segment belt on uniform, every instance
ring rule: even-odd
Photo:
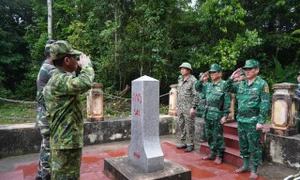
[[[238,115],[245,117],[246,117],[250,118],[258,115],[258,113],[256,112],[243,112],[239,113],[238,111]]]
[[[220,104],[220,102],[210,102],[206,105],[213,107],[218,107]]]

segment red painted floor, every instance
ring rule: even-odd
[[[204,156],[195,152],[186,153],[182,150],[178,150],[175,145],[164,141],[161,145],[165,158],[182,165],[188,168],[192,171],[192,180],[196,180],[200,179],[205,180],[249,180],[249,173],[239,174],[234,174],[233,170],[237,168],[223,162],[221,165],[214,165],[213,161],[204,161],[200,159]],[[114,157],[123,156],[127,155],[127,148],[121,148],[123,149],[118,149],[102,151],[98,152],[86,153],[82,155],[81,176],[81,180],[109,180],[110,178],[104,174],[103,170],[104,168],[104,159],[107,158]],[[36,170],[37,166],[37,162],[27,162],[29,163],[19,164],[15,165],[14,171],[8,172],[0,173],[0,180],[34,180]],[[263,180],[265,179],[260,177],[259,180]]]

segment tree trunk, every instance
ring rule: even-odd
[[[47,0],[48,10],[48,39],[51,40],[52,38],[52,0]]]

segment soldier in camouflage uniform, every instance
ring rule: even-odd
[[[269,86],[262,78],[258,76],[260,66],[258,61],[251,59],[246,61],[245,66],[236,70],[226,82],[225,87],[226,90],[233,93],[236,93],[238,104],[238,113],[237,115],[238,127],[240,154],[243,158],[244,165],[240,168],[233,171],[236,173],[240,173],[248,171],[249,167],[249,159],[251,158],[252,169],[251,170],[250,179],[258,179],[257,169],[260,164],[262,159],[262,155],[261,138],[263,128],[263,124],[265,124],[267,115],[270,108],[270,99]],[[247,80],[242,81],[236,84],[234,83],[233,79],[240,75],[240,73],[244,68]]]
[[[50,132],[51,160],[51,178],[58,180],[75,180],[80,179],[80,170],[83,140],[83,135],[84,126],[82,109],[82,105],[80,99],[80,94],[85,92],[90,89],[94,78],[94,72],[89,57],[79,51],[72,49],[68,42],[59,40],[50,45],[50,53],[53,60],[53,63],[56,68],[55,71],[45,87],[43,93],[46,105],[48,120],[49,118]],[[77,68],[78,66],[82,67],[80,73],[77,77],[72,74]],[[80,55],[80,60],[76,61],[76,55]]]
[[[221,164],[225,147],[223,133],[223,124],[227,122],[227,118],[230,112],[231,98],[230,94],[224,91],[224,86],[225,82],[222,78],[222,68],[217,64],[212,64],[209,71],[205,73],[195,85],[196,90],[205,94],[206,103],[205,108],[204,114],[205,122],[205,134],[209,145],[210,151],[210,155],[202,158],[204,160],[214,160],[215,158],[214,164]],[[208,75],[210,75],[212,82],[204,84],[202,83],[208,79]]]
[[[204,113],[206,101],[205,98],[205,94],[203,92],[199,92],[199,100],[200,98],[199,104],[197,108],[196,115],[197,117],[204,118]],[[198,77],[201,78],[204,73],[202,72],[200,72]],[[207,79],[204,83],[203,81],[204,84],[207,83]]]
[[[237,121],[237,117],[238,103],[236,98],[236,94],[232,94],[232,95],[235,99],[234,104],[234,121]],[[243,71],[245,70],[241,71],[240,76],[236,77],[233,81],[236,83],[240,83],[239,82],[244,80],[246,79],[245,75],[245,71]]]
[[[50,180],[50,166],[49,162],[50,158],[50,143],[49,145],[50,131],[48,121],[46,117],[45,118],[46,112],[44,99],[42,93],[44,86],[45,86],[52,75],[52,73],[55,68],[52,63],[52,60],[50,56],[50,45],[54,42],[56,41],[52,40],[48,40],[46,43],[45,49],[45,53],[46,59],[43,63],[40,69],[38,74],[36,83],[37,85],[37,106],[38,114],[36,120],[36,128],[37,126],[42,136],[42,140],[40,148],[40,153],[37,172],[36,175],[36,180]]]
[[[185,152],[190,152],[194,150],[194,141],[195,119],[195,110],[199,102],[199,97],[194,87],[195,86],[196,78],[192,75],[191,74],[192,68],[190,64],[185,62],[180,65],[182,66],[179,66],[181,73],[183,77],[179,79],[178,88],[177,101],[176,114],[178,115],[179,123],[179,127],[181,131],[181,144],[177,146],[178,149],[182,149],[185,148]]]

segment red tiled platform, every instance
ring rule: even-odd
[[[181,165],[188,168],[192,171],[192,180],[196,180],[200,179],[207,180],[249,180],[249,173],[241,174],[234,174],[233,170],[237,168],[228,164],[224,163],[220,165],[214,165],[213,161],[204,161],[200,159],[204,156],[195,152],[185,153],[184,150],[180,150],[176,149],[176,146],[168,142],[162,142],[161,145],[165,158]],[[127,148],[118,149],[110,150],[88,153],[83,154],[82,158],[81,173],[81,179],[88,180],[109,180],[108,176],[105,175],[103,171],[104,167],[104,159],[107,158],[114,157],[123,156],[127,155]],[[30,162],[26,163],[20,164],[15,165],[15,171],[0,173],[0,180],[33,180],[34,178],[37,166],[37,162]],[[259,177],[259,180],[263,180],[264,178]]]

